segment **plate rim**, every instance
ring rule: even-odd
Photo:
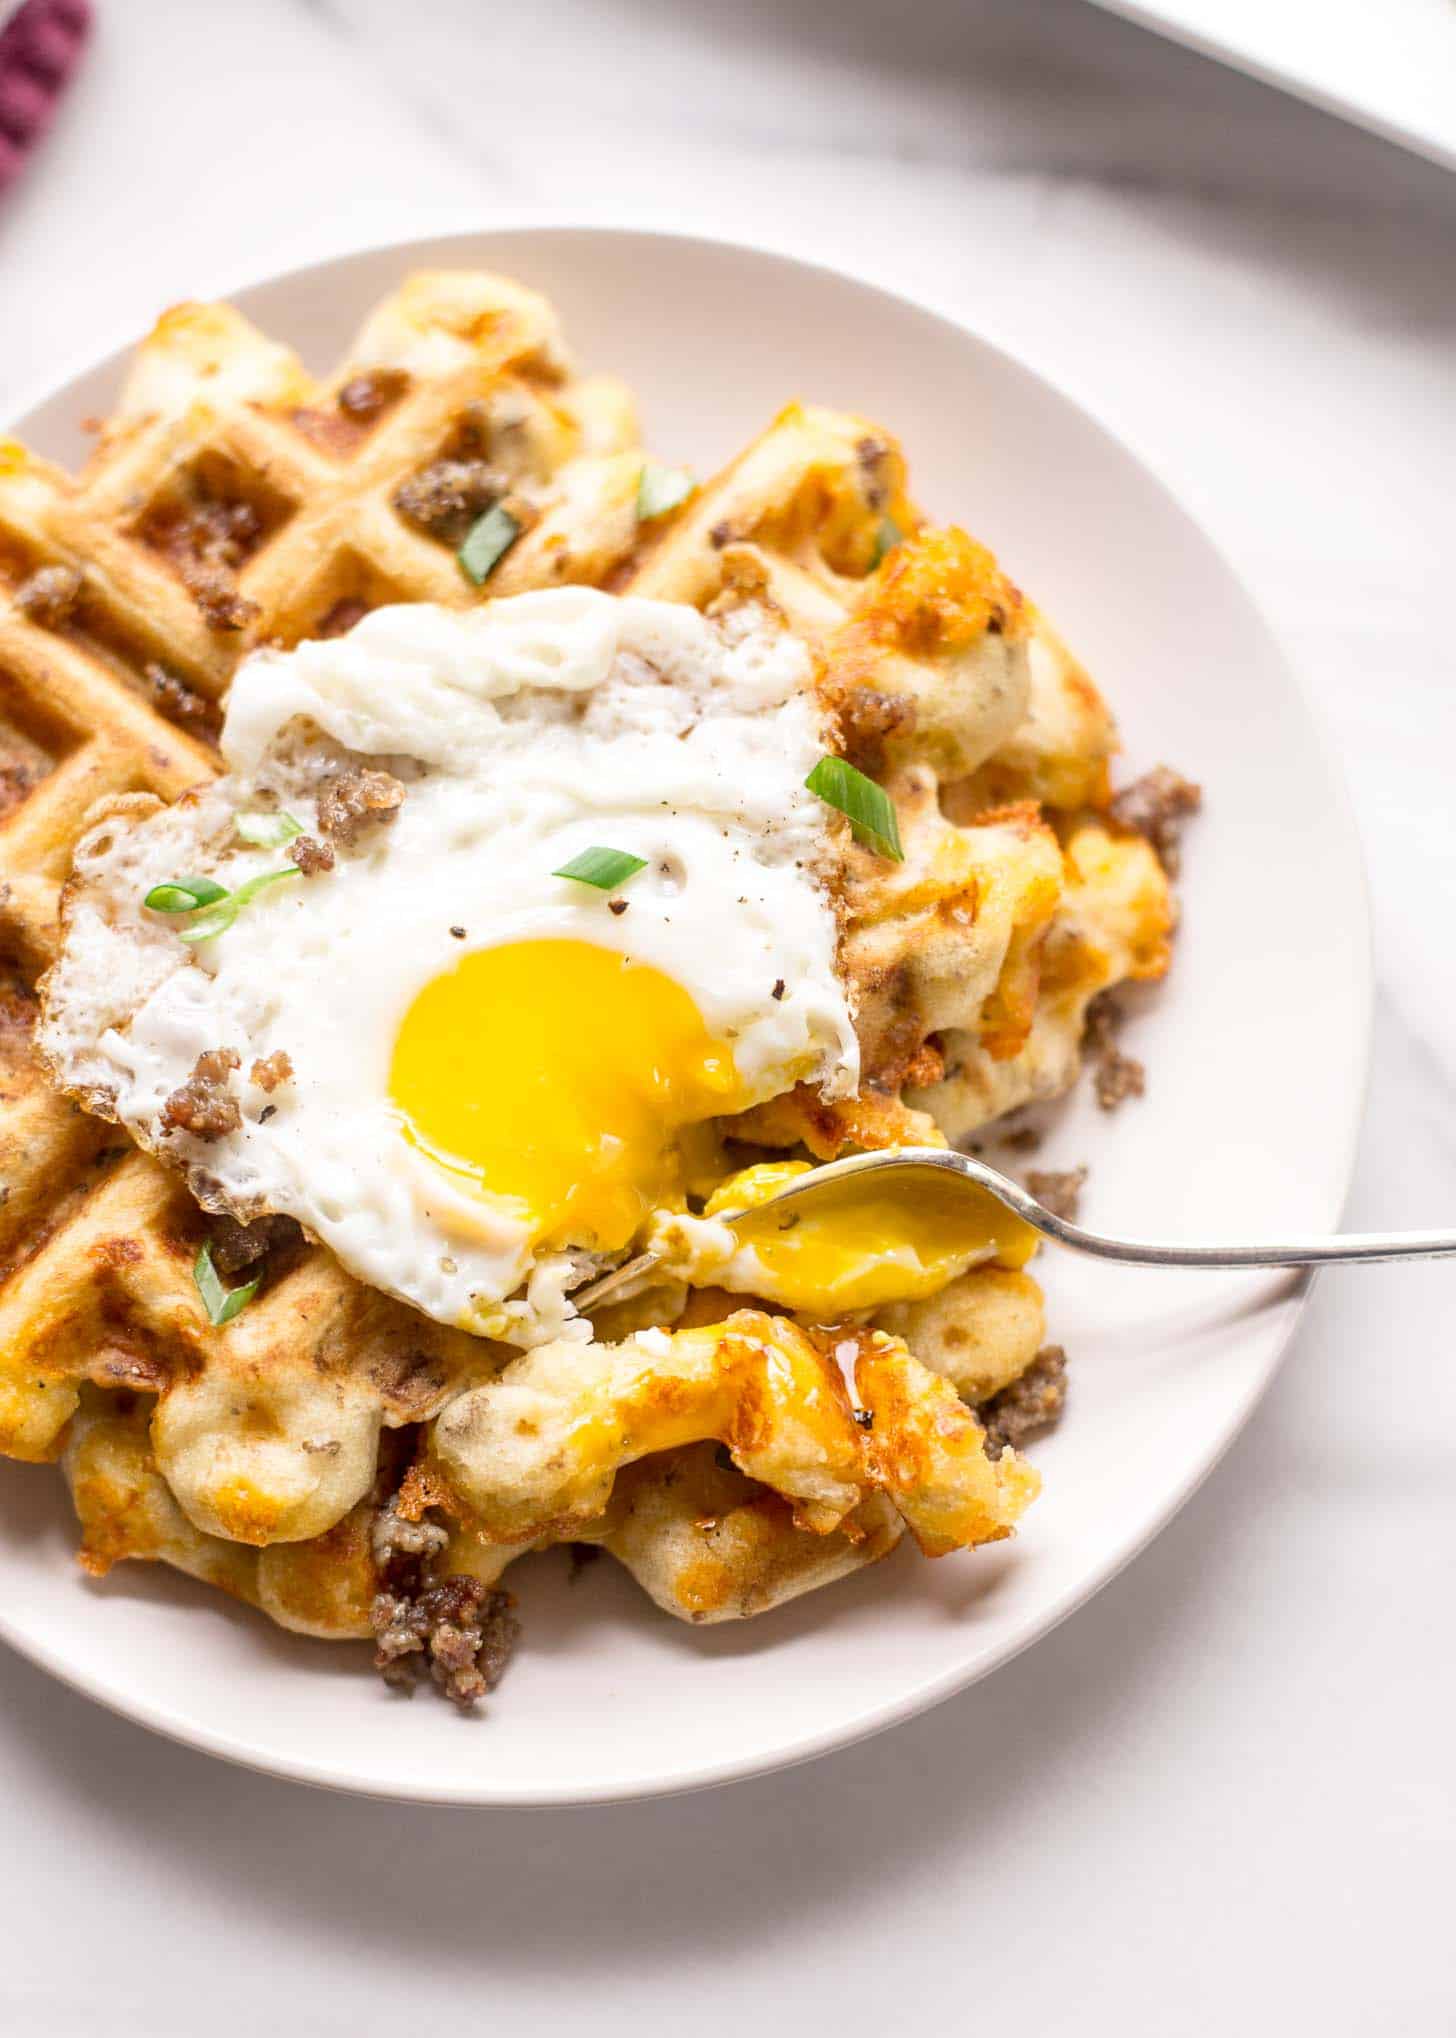
[[[462,1776],[447,1787],[393,1782],[348,1766],[281,1755],[179,1713],[163,1701],[134,1697],[66,1661],[48,1642],[25,1633],[0,1603],[0,1640],[27,1661],[116,1716],[242,1769],[336,1793],[399,1803],[486,1809],[546,1809],[651,1801],[789,1770],[903,1724],[993,1674],[1090,1602],[1155,1540],[1212,1474],[1272,1384],[1303,1317],[1315,1277],[1305,1274],[1270,1292],[1263,1306],[1283,1312],[1256,1378],[1227,1414],[1206,1454],[1109,1561],[1065,1587],[1026,1626],[976,1661],[922,1680],[891,1702],[875,1703],[773,1750],[677,1765],[648,1781],[586,1789],[577,1781],[554,1790]],[[420,247],[458,237],[519,241],[550,235],[677,242],[702,252],[764,257],[864,291],[920,314],[992,351],[1009,370],[1029,377],[1073,410],[1139,468],[1168,511],[1216,562],[1244,602],[1299,705],[1332,796],[1355,885],[1350,907],[1353,1098],[1326,1222],[1337,1226],[1349,1195],[1368,1101],[1375,990],[1370,883],[1361,834],[1345,768],[1317,701],[1236,564],[1172,486],[1158,462],[1121,423],[1113,426],[1098,403],[992,329],[917,291],[887,285],[855,266],[821,260],[773,239],[719,235],[652,218],[597,219],[566,214],[520,215],[484,221],[473,214],[448,217],[416,234],[335,243],[286,267],[199,285],[212,298],[287,284],[335,265],[388,255],[406,264]],[[136,345],[138,335],[128,322],[126,329],[5,405],[0,432],[21,431],[34,412],[63,395],[71,384]]]

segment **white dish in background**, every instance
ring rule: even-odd
[[[1446,0],[1260,0],[1094,0],[1096,4],[1291,93],[1442,164],[1456,169],[1456,3]]]
[[[1122,722],[1129,772],[1166,759],[1203,780],[1208,801],[1184,861],[1185,928],[1172,978],[1132,1030],[1131,1049],[1149,1062],[1149,1095],[1109,1119],[1079,1094],[1042,1161],[1089,1162],[1088,1219],[1100,1227],[1189,1239],[1334,1227],[1350,1174],[1363,1095],[1370,991],[1364,888],[1356,837],[1337,770],[1270,635],[1227,564],[1138,459],[1073,402],[983,339],[917,306],[841,274],[741,246],[630,230],[521,228],[368,250],[232,293],[251,318],[327,366],[368,307],[416,265],[492,265],[548,293],[581,360],[625,375],[640,394],[647,440],[659,455],[710,471],[796,394],[865,411],[903,437],[919,501],[987,539],[1105,685]],[[127,1565],[93,1586],[71,1564],[76,1532],[58,1471],[0,1463],[0,1634],[32,1659],[127,1716],[227,1758],[316,1784],[426,1801],[495,1804],[573,1803],[646,1796],[747,1775],[814,1755],[916,1713],[986,1674],[1087,1598],[1162,1526],[1221,1454],[1270,1378],[1300,1312],[1301,1288],[1284,1279],[1149,1273],[1044,1258],[1051,1336],[1070,1349],[1072,1389],[1065,1423],[1035,1451],[1046,1488],[1014,1543],[928,1565],[903,1548],[881,1566],[754,1622],[694,1630],[662,1616],[608,1560],[571,1585],[562,1551],[513,1569],[525,1631],[517,1658],[483,1716],[469,1721],[425,1695],[405,1705],[370,1676],[363,1646],[308,1643],[162,1568]],[[124,358],[113,354],[15,422],[21,437],[68,462],[85,453],[79,420],[110,407]]]

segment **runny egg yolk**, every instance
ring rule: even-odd
[[[419,992],[402,1022],[393,1050],[389,1087],[407,1136],[444,1168],[493,1202],[504,1201],[530,1229],[533,1243],[617,1251],[626,1247],[651,1209],[680,1203],[686,1165],[679,1133],[737,1106],[738,1079],[731,1047],[712,1036],[690,994],[667,975],[612,950],[572,938],[511,942],[469,953]]]
[[[973,1264],[992,1259],[1012,1269],[1024,1266],[1038,1245],[1037,1234],[991,1195],[931,1175],[893,1192],[875,1188],[873,1178],[826,1185],[810,1204],[765,1208],[734,1226],[735,1233],[765,1272],[767,1293],[789,1308],[832,1315],[932,1295]],[[805,1162],[783,1162],[752,1167],[721,1184],[705,1207],[707,1216],[757,1211],[810,1169]]]

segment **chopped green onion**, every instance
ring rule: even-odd
[[[281,880],[301,875],[296,865],[289,865],[279,870],[258,875],[248,880],[231,894],[231,903],[238,909],[247,904],[261,891]]]
[[[224,894],[220,901],[187,928],[179,930],[179,938],[191,944],[214,938],[230,928],[241,910],[262,890],[281,880],[299,875],[297,867],[291,865],[281,870],[262,874],[247,881],[230,894]]]
[[[805,781],[806,788],[847,816],[857,839],[880,851],[883,856],[898,862],[904,859],[895,806],[885,790],[843,759],[826,755],[818,762]]]
[[[303,825],[289,813],[241,812],[235,818],[236,833],[244,840],[259,847],[281,848],[304,832]]]
[[[258,1291],[261,1277],[230,1291],[225,1289],[213,1263],[211,1243],[205,1240],[194,1263],[193,1278],[211,1324],[220,1327],[232,1321],[249,1303]]]
[[[645,866],[646,860],[627,852],[606,847],[594,846],[587,849],[551,874],[586,884],[602,890],[613,890]]]
[[[696,482],[686,470],[669,468],[653,463],[643,466],[639,480],[636,501],[636,516],[641,521],[650,521],[663,515],[686,501],[696,491]]]
[[[187,928],[179,931],[179,938],[190,943],[196,943],[216,937],[229,929],[237,917],[237,906],[230,896]]]
[[[143,903],[149,909],[168,914],[192,911],[200,907],[213,904],[227,896],[225,889],[212,879],[195,877],[178,879],[157,884],[145,896]]]
[[[522,525],[503,505],[497,503],[474,523],[457,553],[458,562],[467,579],[478,586],[484,582],[521,533]]]
[[[902,542],[905,534],[892,517],[885,515],[880,521],[870,562],[870,571],[875,570],[889,551]]]

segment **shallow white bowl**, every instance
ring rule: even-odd
[[[523,278],[556,301],[579,359],[624,374],[641,394],[650,445],[707,473],[795,395],[861,410],[903,436],[916,495],[937,517],[968,523],[1050,614],[1110,694],[1123,726],[1129,771],[1166,759],[1202,779],[1208,802],[1185,859],[1185,925],[1173,977],[1132,1031],[1151,1072],[1147,1097],[1107,1119],[1080,1096],[1067,1109],[1043,1164],[1090,1162],[1089,1221],[1105,1228],[1185,1238],[1269,1235],[1336,1224],[1352,1163],[1368,1053],[1369,963],[1360,853],[1338,773],[1266,628],[1224,560],[1140,462],[1067,397],[977,335],[859,280],[745,247],[650,232],[527,228],[359,252],[235,293],[245,312],[325,367],[368,307],[414,266],[484,264]],[[217,1755],[318,1784],[404,1798],[479,1804],[559,1804],[645,1796],[743,1776],[828,1750],[916,1713],[985,1675],[1086,1599],[1165,1523],[1229,1444],[1271,1376],[1301,1307],[1296,1282],[1123,1270],[1046,1260],[1052,1335],[1070,1350],[1073,1384],[1067,1420],[1036,1452],[1046,1490],[1013,1544],[929,1565],[906,1548],[867,1574],[749,1624],[693,1630],[661,1616],[608,1561],[570,1584],[564,1552],[513,1570],[526,1632],[517,1658],[488,1712],[469,1721],[424,1696],[404,1705],[369,1676],[363,1648],[306,1643],[163,1569],[128,1565],[94,1586],[71,1565],[74,1529],[58,1472],[0,1465],[0,1634],[32,1659],[119,1712]],[[109,408],[123,358],[113,354],[15,423],[46,454],[81,457],[80,418]]]

